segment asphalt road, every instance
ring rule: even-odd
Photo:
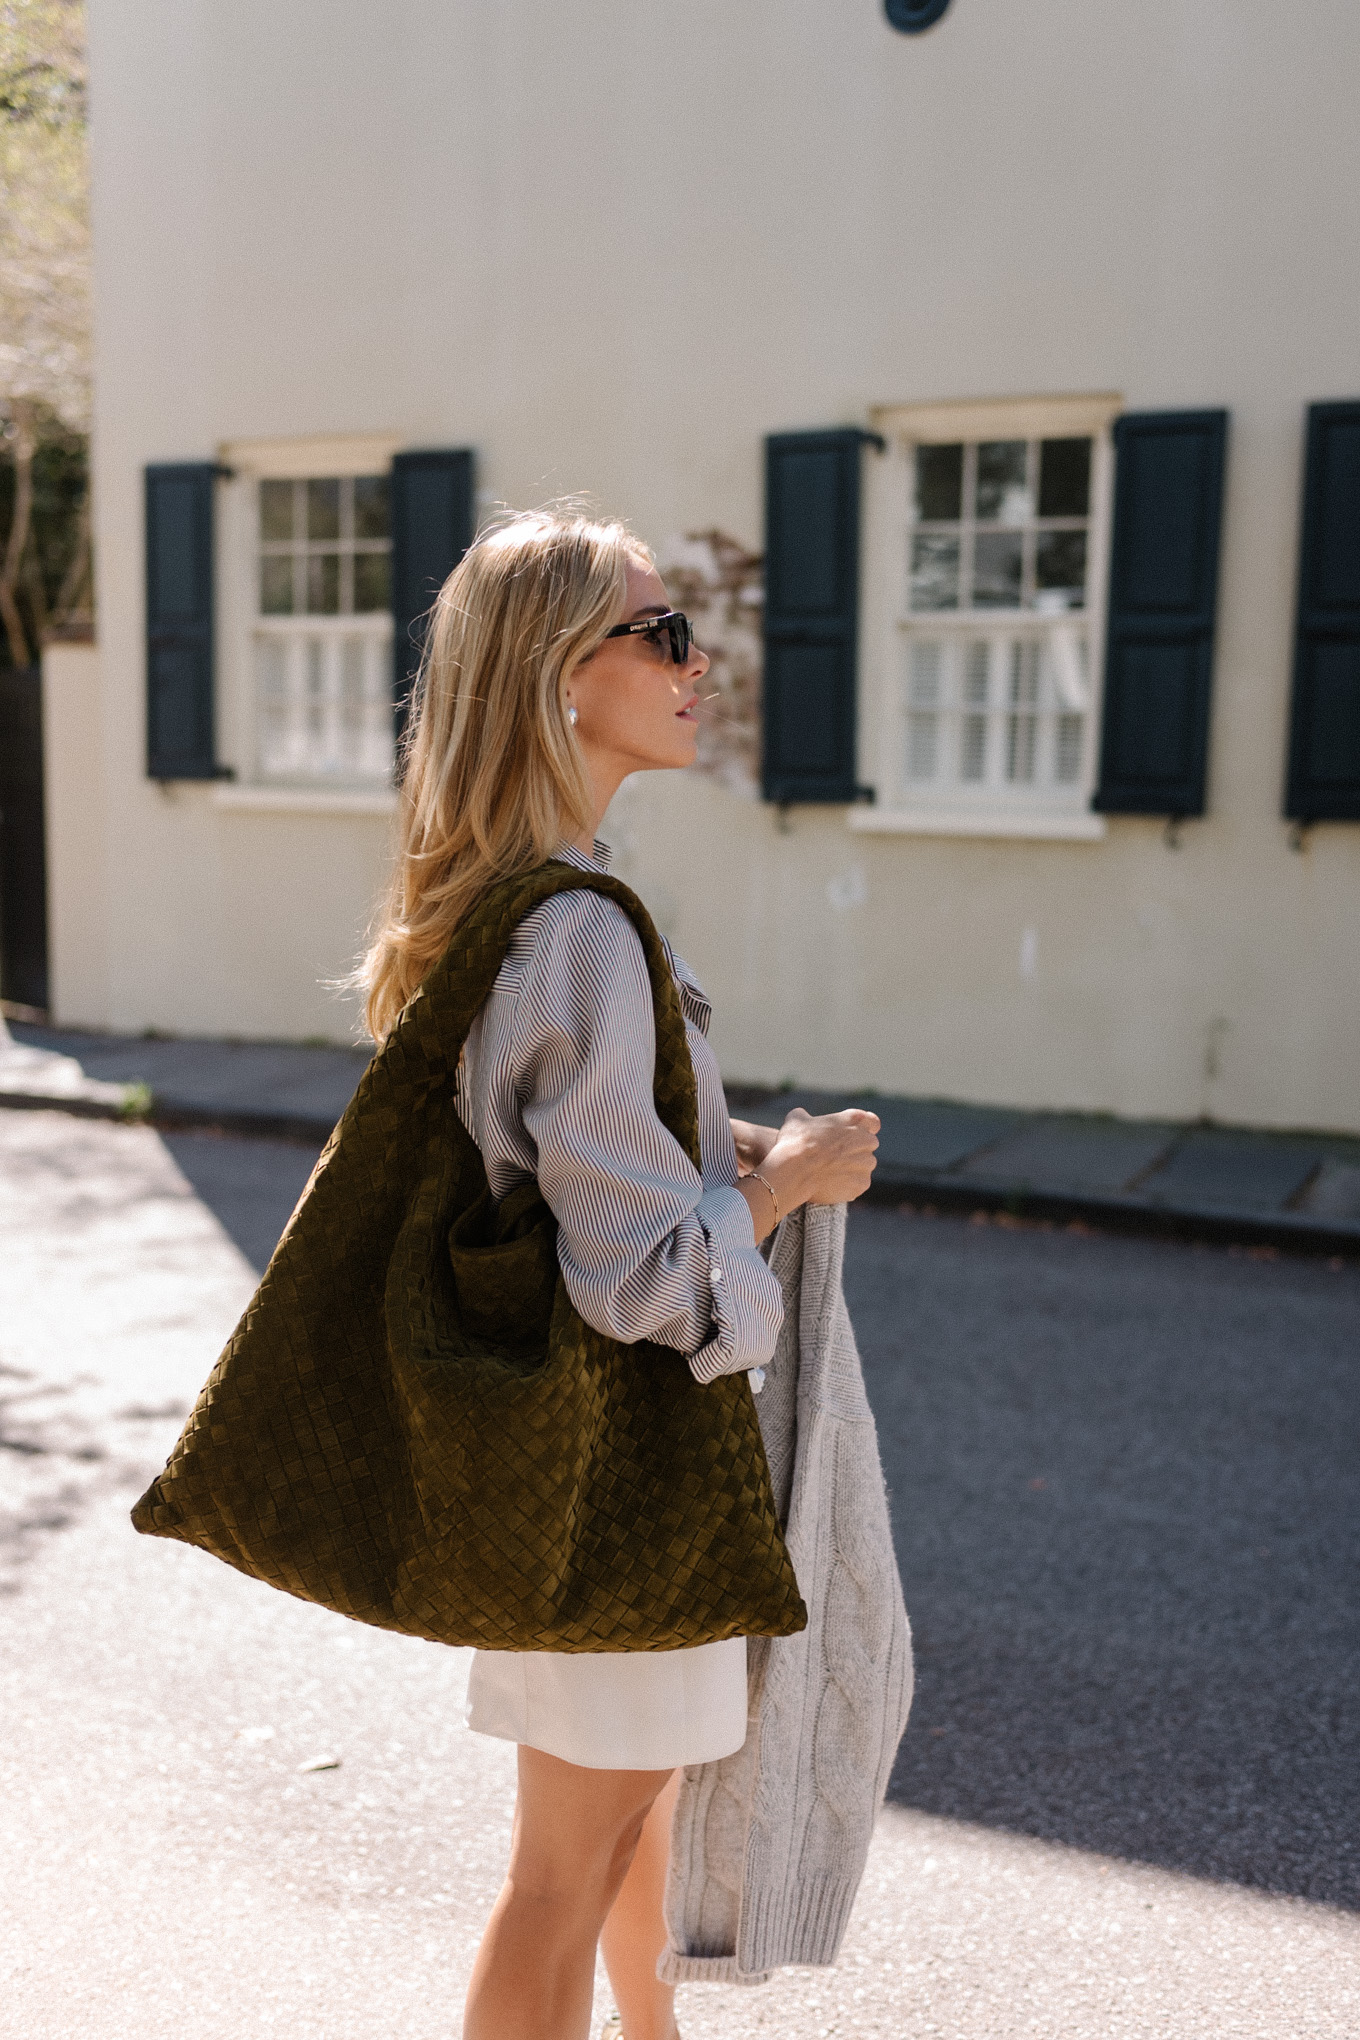
[[[960,2040],[1242,2035],[1301,2040],[1360,2035],[1355,1592],[1360,1271],[1139,1241],[874,1211],[853,1215],[849,1285],[892,1486],[900,1559],[918,1641],[918,1698],[840,1969],[783,1975],[764,1992],[695,1989],[681,1995],[689,2040],[954,2035]],[[312,1164],[304,1149],[0,1111],[0,1890],[0,2034],[39,2040],[444,2039],[455,2034],[471,1950],[505,1858],[512,1753],[460,1728],[465,1655],[366,1630],[258,1587],[193,1551],[133,1536],[125,1509],[166,1451]]]

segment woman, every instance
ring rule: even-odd
[[[710,1008],[692,975],[669,954],[687,1025],[699,1097],[701,1173],[658,1119],[653,1099],[654,1007],[639,936],[625,912],[599,893],[578,889],[546,899],[524,919],[467,1041],[459,1076],[458,1112],[481,1152],[495,1199],[533,1177],[558,1222],[557,1252],[568,1297],[583,1320],[617,1341],[647,1340],[684,1354],[699,1381],[761,1366],[772,1354],[783,1312],[781,1290],[757,1249],[781,1216],[805,1202],[836,1203],[861,1195],[871,1177],[879,1123],[872,1113],[790,1114],[778,1133],[728,1120],[716,1063],[705,1038]],[[609,855],[594,833],[622,780],[635,771],[686,767],[695,757],[699,687],[710,664],[671,605],[650,553],[622,526],[554,509],[514,518],[478,539],[437,600],[405,766],[399,855],[385,918],[365,965],[370,1027],[381,1042],[460,924],[494,882],[554,859],[604,870]],[[681,1650],[606,1654],[476,1653],[469,1682],[469,1726],[518,1743],[518,1795],[510,1864],[474,1967],[464,2026],[466,2040],[582,2040],[589,2026],[596,1948],[602,1947],[626,2040],[675,2040],[674,1990],[656,1981],[669,1829],[680,1767],[730,1756],[746,1734],[746,1643],[741,1637]]]

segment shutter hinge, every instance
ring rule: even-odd
[[[229,465],[219,462],[209,463],[210,471],[215,479],[231,480],[236,478],[237,470]]]
[[[860,427],[852,428],[861,442],[871,445],[878,453],[886,453],[888,449],[888,441],[884,436],[873,430]]]
[[[853,790],[853,804],[876,805],[876,787],[869,785],[856,785]]]

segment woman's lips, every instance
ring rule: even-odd
[[[697,693],[677,714],[677,719],[697,720],[692,713],[697,704],[698,698]]]

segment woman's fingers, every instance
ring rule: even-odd
[[[797,1201],[826,1204],[853,1201],[869,1187],[875,1164],[880,1122],[876,1114],[861,1108],[848,1108],[836,1113],[814,1117],[797,1107],[786,1117],[771,1161],[788,1163],[797,1188]]]

